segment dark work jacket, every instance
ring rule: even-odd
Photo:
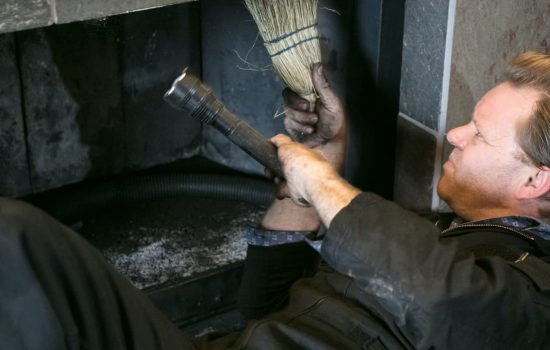
[[[235,349],[509,349],[550,349],[550,267],[543,259],[550,251],[547,241],[531,238],[521,232],[498,226],[464,226],[442,233],[429,221],[373,194],[362,193],[334,217],[322,246],[321,255],[328,264],[312,278],[298,280],[291,289],[288,306],[262,320],[251,322],[242,333],[220,340],[219,347]]]

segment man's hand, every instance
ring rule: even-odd
[[[327,80],[324,75],[321,64],[316,64],[312,70],[312,77],[314,85],[319,97],[313,112],[309,112],[309,103],[287,88],[283,93],[286,105],[285,129],[297,139],[301,140],[306,146],[314,148],[323,155],[336,170],[342,171],[345,159],[347,140],[346,122],[343,108],[337,96],[331,89]],[[262,220],[261,227],[276,230],[315,230],[320,226],[319,218],[315,209],[306,207],[301,203],[295,204],[296,196],[294,201],[289,198],[275,200],[270,207]],[[279,197],[289,196],[288,188],[283,184],[280,188]]]
[[[333,217],[355,197],[361,192],[346,182],[326,159],[321,152],[315,149],[310,149],[303,145],[292,141],[288,136],[280,134],[270,139],[278,149],[279,160],[283,169],[286,181],[280,188],[279,196],[289,196],[297,205],[303,205],[301,199],[305,200],[315,208],[324,224],[328,227]]]
[[[324,74],[322,64],[315,64],[312,70],[312,77],[315,88],[319,98],[316,104],[314,112],[309,111],[309,102],[300,97],[289,89],[283,90],[283,95],[286,105],[285,116],[285,128],[293,138],[311,148],[317,149],[338,171],[342,171],[345,158],[347,139],[347,129],[344,110],[339,99],[332,89]]]
[[[307,147],[302,144],[293,142],[290,138],[285,135],[280,134],[273,137],[271,140],[278,149],[278,156],[285,173],[286,183],[289,186],[283,186],[280,190],[283,192],[278,194],[282,197],[290,197],[299,205],[303,205],[302,199],[308,202],[311,201],[308,187],[315,186],[322,179],[330,177],[338,176],[338,174],[331,165],[324,157],[321,152]]]

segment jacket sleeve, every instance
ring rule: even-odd
[[[362,290],[376,297],[380,305],[393,316],[398,326],[415,347],[445,349],[470,347],[477,348],[533,348],[545,338],[548,310],[541,311],[541,306],[533,302],[531,285],[520,272],[512,268],[503,259],[492,257],[476,260],[472,255],[458,254],[458,247],[452,240],[440,242],[440,232],[432,223],[372,193],[362,193],[336,215],[331,224],[322,246],[321,254],[326,261],[339,272],[352,277]]]

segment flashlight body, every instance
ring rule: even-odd
[[[266,138],[248,124],[226,109],[221,101],[216,98],[210,88],[194,75],[187,73],[185,69],[183,74],[175,80],[172,86],[165,94],[164,99],[171,105],[176,108],[185,110],[193,117],[198,119],[204,124],[213,126],[224,135],[232,142],[238,146],[261,164],[271,170],[277,177],[285,178],[278,159],[276,147]]]

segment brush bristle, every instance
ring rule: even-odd
[[[321,62],[321,56],[317,23],[317,0],[245,0],[246,5],[258,27],[267,49],[271,57],[274,68],[288,87],[309,101],[313,107],[316,97],[311,77],[311,68],[314,63]]]

